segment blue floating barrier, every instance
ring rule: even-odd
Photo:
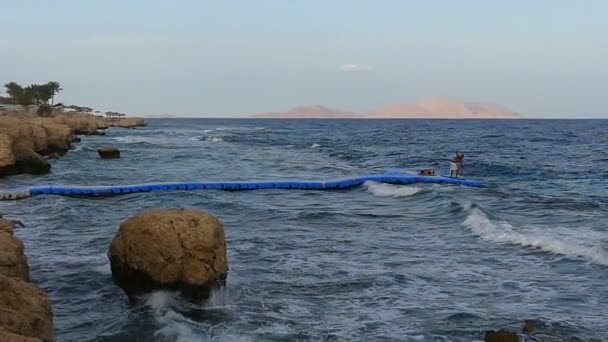
[[[208,189],[234,191],[238,191],[262,189],[297,189],[320,190],[345,189],[359,186],[368,181],[373,181],[382,183],[399,184],[424,183],[449,184],[473,187],[481,187],[481,182],[474,180],[463,179],[440,176],[421,176],[407,173],[389,172],[380,174],[357,176],[324,181],[302,180],[259,181],[201,182],[182,182],[103,186],[69,186],[57,185],[33,186],[25,189],[5,191],[0,191],[0,200],[11,200],[40,195],[56,195],[73,196],[96,195],[111,195],[168,190],[189,190]]]

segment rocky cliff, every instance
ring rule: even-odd
[[[0,341],[53,341],[53,314],[48,296],[34,284],[30,282],[29,269],[24,251],[23,243],[13,235],[13,224],[0,217]]]
[[[110,121],[102,117],[78,113],[66,113],[56,114],[49,117],[39,117],[33,114],[21,113],[19,114],[0,115],[0,176],[24,173],[39,174],[49,172],[51,167],[45,157],[65,154],[75,140],[75,135],[85,135],[104,134],[103,131],[109,127],[121,127],[125,128],[136,127],[145,125],[143,119],[137,118],[128,118],[117,121]]]

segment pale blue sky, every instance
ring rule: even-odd
[[[465,100],[495,102],[532,117],[608,117],[608,1],[510,0],[409,1],[405,0],[230,0],[204,1],[107,0],[103,1],[63,0],[0,1],[0,82],[15,81],[25,83],[59,80],[65,89],[59,101],[136,114],[155,114],[170,113],[193,116],[232,116],[271,111],[281,111],[297,105],[320,104],[355,111],[367,111],[388,103],[409,102],[425,96],[449,96]]]

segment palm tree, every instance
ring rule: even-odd
[[[51,94],[51,103],[53,106],[54,102],[54,96],[63,90],[61,87],[60,83],[56,81],[51,81],[46,84],[46,86],[50,88],[49,89]]]
[[[14,82],[10,82],[4,85],[7,90],[7,93],[10,97],[14,105],[15,104],[16,104],[18,100],[18,97],[22,95],[24,90],[18,83]]]
[[[36,92],[40,103],[47,104],[48,104],[49,100],[53,97],[53,92],[50,84],[48,82],[47,84],[37,85],[35,85]]]

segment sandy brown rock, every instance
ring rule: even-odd
[[[18,143],[13,145],[13,152],[15,156],[15,166],[18,173],[38,174],[42,174],[50,172],[50,165],[47,160],[46,160],[29,147],[26,143]]]
[[[111,244],[108,254],[110,260],[114,282],[119,285],[131,299],[136,295],[158,289],[179,290],[184,297],[199,299],[207,298],[211,289],[224,285],[228,270],[224,232],[222,223],[212,215],[196,210],[172,210],[151,210],[140,213],[122,223],[118,232]]]
[[[120,150],[114,147],[109,146],[105,146],[98,149],[98,153],[101,158],[104,159],[111,159],[120,158]]]
[[[53,341],[53,314],[51,309],[50,302],[46,294],[35,285],[16,278],[8,277],[0,274],[0,328],[7,332],[27,337],[38,338],[44,341]]]
[[[72,129],[73,133],[78,135],[82,134],[85,135],[89,135],[100,134],[99,130],[102,130],[108,128],[108,126],[103,118],[91,115],[82,114],[78,113],[71,113],[67,114],[61,114],[54,117],[53,120],[57,123],[61,124],[66,125]]]
[[[499,331],[487,331],[485,335],[484,341],[487,342],[519,342],[519,338],[518,335],[514,332],[509,331],[505,330],[501,330]]]
[[[0,233],[4,232],[8,233],[12,235],[14,232],[14,228],[12,223],[6,219],[0,218]]]
[[[31,118],[26,116],[20,117],[0,116],[0,176],[18,173],[44,173],[50,171],[50,166],[41,155],[45,155],[53,153],[63,154],[69,149],[73,135],[69,127],[55,123],[48,118]]]
[[[56,123],[51,118],[45,118],[39,119],[32,120],[46,133],[46,141],[47,149],[36,149],[34,150],[43,154],[52,153],[56,153],[63,154],[68,151],[73,140],[74,135],[72,132],[71,128],[65,125]]]
[[[0,328],[0,341],[7,342],[42,342],[42,340],[37,338],[29,337],[8,332]]]
[[[4,133],[11,137],[13,144],[18,143],[24,144],[34,151],[37,149],[44,150],[47,148],[46,141],[46,132],[41,128],[30,120],[16,117],[4,117],[0,117],[0,133]]]
[[[26,256],[24,254],[24,246],[21,240],[18,239],[12,235],[12,224],[3,219],[0,219],[0,273],[6,276],[20,279],[25,281],[29,281],[29,269]]]
[[[110,121],[108,122],[109,126],[114,127],[129,128],[140,127],[145,126],[145,122],[143,118],[138,118],[132,117],[134,118],[127,118],[115,121]]]
[[[14,166],[15,162],[15,158],[12,149],[13,142],[12,138],[8,135],[4,133],[0,133],[0,169],[5,169],[9,174]]]

